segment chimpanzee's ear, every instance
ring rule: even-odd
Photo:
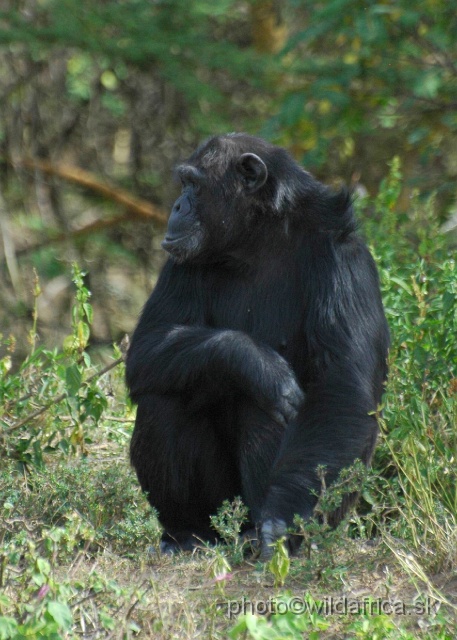
[[[250,192],[254,192],[265,184],[268,176],[268,171],[266,165],[260,157],[253,153],[245,153],[237,160],[237,170],[242,176],[246,187]]]

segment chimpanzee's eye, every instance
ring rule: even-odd
[[[190,188],[196,192],[200,189],[202,176],[200,171],[196,168],[190,165],[182,165],[178,167],[177,174],[180,180],[183,189]]]
[[[197,180],[188,176],[181,177],[181,179],[182,189],[191,189],[196,193],[200,190],[200,186]]]

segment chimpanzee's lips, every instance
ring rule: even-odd
[[[190,234],[183,234],[181,235],[167,235],[164,239],[161,244],[162,248],[168,253],[173,260],[177,262],[181,262],[185,260],[188,254],[188,239]]]
[[[164,240],[162,241],[161,246],[167,251],[178,245],[183,242],[183,240],[187,237],[187,233],[183,235],[177,236],[165,236]]]

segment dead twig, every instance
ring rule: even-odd
[[[16,250],[16,255],[28,253],[49,245],[65,241],[71,238],[82,237],[117,225],[123,222],[134,220],[148,221],[157,224],[161,229],[167,225],[167,215],[163,209],[143,199],[134,196],[128,191],[101,181],[91,173],[78,167],[67,165],[57,165],[46,160],[27,158],[11,161],[12,166],[19,166],[63,179],[68,182],[79,185],[123,206],[127,210],[124,214],[109,218],[96,220],[80,228],[68,230],[57,234],[31,245]]]
[[[168,220],[163,210],[147,201],[134,196],[126,190],[102,182],[91,173],[78,167],[67,165],[56,165],[46,160],[28,158],[13,162],[24,167],[40,171],[46,174],[56,176],[65,180],[71,182],[98,193],[103,196],[124,206],[131,212],[138,216],[150,221],[154,221],[164,226]]]

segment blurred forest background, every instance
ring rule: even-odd
[[[425,197],[435,191],[438,222],[452,228],[456,213],[457,139],[457,14],[455,3],[447,0],[327,0],[96,0],[1,0],[0,11],[0,331],[7,335],[13,330],[18,340],[16,356],[24,355],[33,309],[34,267],[39,275],[42,293],[38,299],[38,333],[51,345],[60,344],[71,323],[70,305],[73,294],[69,263],[76,262],[88,273],[86,285],[92,292],[94,311],[92,345],[112,344],[133,328],[138,313],[152,287],[162,256],[160,241],[168,211],[177,191],[172,179],[172,167],[207,136],[220,132],[243,131],[261,135],[287,148],[306,168],[327,183],[342,181],[371,194],[376,193],[392,156],[401,157],[404,179],[399,211],[406,211],[416,188]]]

